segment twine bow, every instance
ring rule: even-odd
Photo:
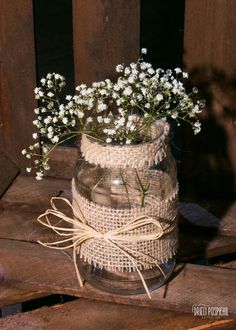
[[[97,231],[86,223],[86,219],[80,214],[76,210],[66,198],[58,197],[54,197],[50,199],[52,208],[47,210],[36,219],[43,225],[51,229],[56,233],[64,238],[60,240],[45,243],[40,241],[37,242],[42,245],[53,249],[64,250],[73,248],[73,260],[77,277],[80,287],[82,287],[83,283],[79,272],[76,260],[77,254],[80,249],[80,246],[86,241],[90,239],[103,239],[120,251],[129,259],[139,275],[145,290],[149,298],[151,298],[148,288],[141,272],[139,269],[138,264],[144,265],[148,263],[151,264],[155,264],[160,270],[164,277],[166,277],[162,269],[158,264],[156,259],[141,252],[135,251],[129,248],[122,243],[127,242],[136,242],[156,240],[160,238],[164,233],[163,229],[159,221],[153,218],[145,216],[141,216],[132,220],[128,223],[114,230],[103,233]],[[127,232],[131,233],[138,227],[152,224],[157,228],[152,233],[137,235],[125,235]],[[73,218],[69,217],[57,209],[55,205],[56,200],[64,201],[73,210]],[[72,228],[67,228],[52,224],[49,218],[49,215],[54,216],[72,225]],[[143,261],[133,255],[134,254],[138,255]]]

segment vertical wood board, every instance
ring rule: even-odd
[[[140,0],[94,0],[73,0],[73,22],[75,79],[76,84],[83,82],[89,84],[92,82],[114,77],[115,73],[114,67],[120,63],[127,63],[134,61],[138,58],[140,44]]]
[[[33,91],[36,83],[34,40],[33,13],[32,0],[20,0],[16,1],[0,0],[0,8],[0,78],[0,134],[1,146],[4,152],[23,170],[27,164],[26,160],[21,154],[21,150],[33,142],[32,137],[33,130],[32,121],[34,119],[33,110],[36,104]]]
[[[217,68],[231,74],[236,74],[236,68],[236,2],[233,0],[186,0],[185,21],[185,31],[184,35],[185,55],[185,64],[191,68],[201,65],[209,65]]]

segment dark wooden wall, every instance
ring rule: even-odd
[[[34,98],[33,92],[36,82],[36,74],[35,55],[34,40],[33,9],[31,0],[23,0],[13,1],[1,0],[0,3],[0,93],[0,147],[19,167],[24,168],[26,164],[25,158],[21,157],[21,150],[32,142],[32,135],[33,131],[32,122],[34,116],[32,110],[36,105]]]
[[[179,169],[182,196],[191,196],[196,199],[213,198],[231,198],[234,193],[234,183],[232,178],[236,176],[235,117],[236,29],[236,2],[232,0],[187,0],[158,2],[154,0],[70,0],[20,0],[16,1],[0,0],[1,11],[0,32],[0,148],[23,170],[25,166],[25,160],[21,155],[21,149],[31,143],[33,109],[36,105],[33,92],[37,79],[49,71],[57,71],[67,76],[69,82],[67,92],[73,93],[74,82],[90,82],[112,76],[114,66],[121,62],[129,62],[138,56],[140,45],[149,49],[148,59],[156,66],[172,67],[184,65],[190,72],[193,83],[199,86],[207,100],[207,110],[203,118],[203,133],[195,138],[189,129],[184,127],[175,134],[175,151],[181,149],[176,154],[180,165]],[[54,168],[50,174],[57,176],[63,174],[63,149],[54,155]],[[74,161],[77,153],[71,151]],[[71,172],[68,167],[67,174]],[[72,160],[70,166],[74,165]]]
[[[203,117],[203,128],[200,136],[194,137],[187,133],[189,138],[183,144],[183,148],[189,152],[182,154],[181,174],[186,191],[192,192],[194,197],[204,199],[209,198],[221,200],[234,198],[236,190],[236,68],[236,0],[187,0],[185,12],[184,57],[184,63],[189,72],[194,84],[198,85],[207,101],[207,108]]]
[[[114,75],[114,67],[120,63],[129,63],[139,56],[140,36],[140,0],[95,0],[73,0],[73,20],[74,42],[75,78],[76,83],[85,83],[89,84],[94,81],[98,81],[107,78],[112,78]]]

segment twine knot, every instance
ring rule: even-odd
[[[164,235],[164,231],[159,221],[151,217],[145,216],[137,217],[126,224],[118,228],[108,232],[103,233],[99,232],[86,223],[86,219],[80,214],[77,211],[66,198],[58,197],[51,198],[51,208],[47,210],[37,218],[38,222],[51,229],[57,234],[64,238],[53,242],[46,242],[37,241],[42,245],[53,249],[64,250],[73,248],[73,260],[77,277],[80,287],[84,285],[83,284],[76,261],[77,254],[80,250],[81,245],[86,241],[90,239],[103,239],[109,242],[114,247],[123,253],[131,262],[138,273],[148,297],[151,298],[148,288],[141,272],[138,267],[139,265],[144,266],[147,264],[152,264],[158,267],[163,276],[166,277],[162,269],[158,264],[156,259],[151,256],[138,251],[134,251],[126,246],[124,246],[124,243],[131,242],[139,242],[156,240],[160,238]],[[64,202],[69,206],[73,213],[73,217],[72,218],[66,215],[62,212],[58,210],[54,202],[59,200]],[[150,224],[154,225],[154,229],[151,233],[136,235],[134,230],[142,226],[150,225]],[[73,226],[69,228],[68,227],[58,226],[58,222],[54,226],[48,216],[53,216]],[[135,258],[134,254],[140,256]],[[168,227],[165,231],[170,229]]]

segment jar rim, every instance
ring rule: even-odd
[[[167,142],[167,138],[169,131],[169,124],[165,122],[161,121],[156,121],[153,126],[155,138],[149,142],[132,145],[119,145],[103,144],[86,136],[85,134],[82,135],[81,144],[81,151],[86,161],[98,165],[102,167],[111,168],[123,168],[127,167],[140,168],[146,168],[155,164],[159,163],[166,155],[166,150],[168,146]],[[157,128],[160,133],[155,135]]]
[[[151,132],[153,135],[152,139],[150,141],[142,142],[134,144],[109,144],[105,142],[99,140],[94,137],[89,135],[85,133],[82,133],[82,137],[84,134],[88,140],[89,139],[91,143],[97,144],[105,147],[109,147],[130,148],[135,148],[140,146],[141,145],[149,145],[156,141],[157,140],[164,134],[166,139],[166,137],[169,133],[169,130],[170,126],[168,122],[164,122],[163,120],[155,120],[152,124],[153,132],[157,132],[157,129],[154,129],[158,127],[159,132],[156,134]]]

